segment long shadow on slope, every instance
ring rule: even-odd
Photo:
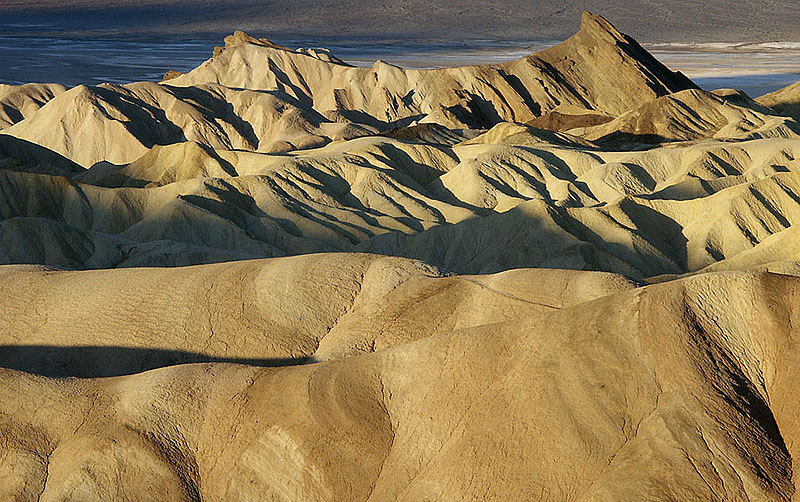
[[[123,110],[128,120],[122,122],[123,126],[147,148],[151,148],[156,145],[166,145],[186,141],[184,131],[168,118],[165,111],[144,101],[132,93],[124,93],[101,86],[91,87],[92,92],[109,104],[119,110]]]
[[[684,140],[670,138],[656,134],[641,134],[619,131],[615,131],[594,141],[595,144],[599,145],[608,150],[614,150],[621,151],[649,149],[656,145],[679,142]]]
[[[339,221],[331,215],[291,197],[278,188],[277,192],[286,202],[285,208],[296,215],[298,221],[285,221],[268,215],[259,209],[252,195],[227,190],[214,186],[206,194],[183,194],[178,199],[198,210],[195,218],[180,221],[180,225],[192,225],[186,240],[121,242],[111,234],[98,235],[87,228],[79,231],[93,242],[96,259],[82,262],[79,268],[103,268],[120,266],[122,260],[140,266],[188,265],[232,260],[325,252],[356,251],[415,258],[457,273],[487,273],[522,267],[573,268],[621,273],[637,278],[680,271],[677,266],[656,256],[637,256],[639,249],[629,248],[625,242],[606,241],[600,234],[566,215],[556,219],[553,212],[564,213],[556,208],[532,212],[520,208],[506,213],[493,213],[452,224],[440,224],[428,229],[411,232],[384,232],[378,233],[349,221]],[[272,246],[280,245],[282,252],[266,254],[248,252],[247,256],[235,254],[226,239],[234,228],[242,229],[247,239]],[[345,242],[323,241],[300,226],[301,219],[335,231]],[[172,218],[155,216],[146,221],[154,230],[178,228]],[[92,213],[96,222],[115,218],[112,209],[99,206]],[[37,236],[41,246],[52,246],[59,236],[49,233],[45,235],[26,235],[29,241]],[[71,228],[58,210],[36,215]],[[200,245],[210,251],[185,258],[191,247]],[[655,248],[673,252],[677,250],[660,242],[650,242]],[[44,253],[41,265],[65,265],[50,261],[49,255]],[[618,232],[631,232],[613,222],[607,222]],[[218,246],[207,240],[205,236],[219,236]],[[275,226],[266,226],[260,223],[265,217],[274,222]],[[4,242],[4,246],[16,246],[16,242]],[[216,214],[215,218],[204,217],[209,213]],[[121,245],[121,252],[110,252]],[[27,211],[24,205],[15,211]],[[4,251],[0,245],[0,259]]]
[[[497,213],[481,218],[474,218],[454,224],[439,225],[419,233],[408,235],[395,232],[377,236],[356,247],[357,251],[417,259],[459,274],[489,274],[517,268],[542,268],[592,270],[619,273],[635,279],[684,271],[673,258],[656,251],[662,245],[649,244],[655,249],[647,249],[645,237],[621,225],[606,215],[599,213],[592,219],[600,224],[602,228],[593,228],[559,208],[544,208],[544,201],[530,200],[504,213]],[[612,237],[605,240],[604,235]]]
[[[589,198],[595,198],[591,190],[586,182],[578,180],[578,176],[572,173],[571,169],[567,162],[553,153],[544,149],[527,147],[520,147],[520,148],[541,158],[551,165],[558,169],[550,173],[558,178],[571,183],[581,192]],[[602,159],[595,153],[589,150],[584,150],[584,153],[597,160],[602,162]]]
[[[358,207],[339,208],[331,215],[322,204],[309,204],[305,190],[289,176],[286,187],[269,184],[285,210],[297,216],[290,222],[284,215],[266,215],[248,190],[237,191],[237,184],[227,182],[205,183],[207,190],[180,194],[177,199],[197,210],[178,222],[168,214],[153,213],[146,222],[154,235],[162,235],[159,229],[175,230],[177,225],[193,227],[185,238],[134,241],[118,234],[123,228],[112,228],[102,222],[113,221],[127,205],[99,204],[93,206],[91,223],[81,223],[67,217],[62,209],[28,204],[25,196],[7,212],[8,216],[37,217],[77,231],[92,241],[92,260],[79,263],[78,268],[103,268],[134,264],[140,266],[171,266],[309,253],[359,251],[415,258],[457,273],[485,273],[523,267],[574,268],[615,272],[639,278],[655,274],[679,272],[684,261],[680,243],[659,235],[641,235],[643,239],[667,255],[667,260],[646,252],[643,258],[639,243],[617,242],[583,225],[569,225],[552,214],[557,208],[543,211],[514,210],[501,214],[487,213],[453,224],[440,223],[424,230],[405,216],[394,219],[407,227],[401,233],[384,226],[369,227],[378,222],[377,215]],[[21,233],[26,239],[0,239],[0,257],[27,241],[32,248],[47,250],[56,245],[69,247],[68,243],[49,230],[45,233]],[[229,239],[230,235],[243,235],[242,245],[260,243],[271,252],[237,253]],[[64,265],[45,252],[41,256],[41,265]],[[10,184],[10,191],[19,190],[37,200],[24,183]],[[631,230],[610,221],[613,232],[629,235]],[[316,234],[323,228],[338,235],[338,240]],[[415,183],[421,192],[434,199],[441,198]],[[392,177],[396,190],[404,191],[397,177]],[[68,196],[75,187],[71,184],[65,187]],[[331,183],[324,177],[315,181],[322,184]],[[64,201],[78,200],[74,196],[64,197]],[[346,203],[348,197],[340,195],[340,202]],[[342,210],[354,218],[343,218]],[[213,243],[207,236],[217,236]],[[5,263],[19,263],[6,258]]]
[[[444,172],[422,163],[416,161],[406,152],[389,142],[376,145],[382,155],[374,154],[377,159],[394,168],[396,172],[402,173],[414,180],[419,186],[414,188],[419,191],[424,186],[439,178]],[[453,154],[448,155],[456,161],[457,157]]]
[[[304,358],[248,358],[222,357],[187,351],[107,346],[89,346],[73,347],[34,345],[6,346],[0,346],[0,368],[12,369],[54,378],[73,377],[87,378],[129,375],[153,369],[189,363],[227,363],[266,367],[278,367],[302,364],[308,360]]]
[[[787,99],[768,108],[774,112],[782,116],[793,118],[800,123],[800,98],[795,99]]]
[[[445,108],[445,110],[472,129],[489,129],[503,121],[493,103],[474,93],[467,91],[463,91],[458,93],[462,99],[459,103]]]
[[[293,83],[291,78],[270,58],[268,58],[268,68],[275,76],[279,91],[291,95],[285,88],[289,88],[296,99],[309,106],[313,105],[313,96],[309,87],[305,81],[300,71],[296,71],[295,75],[300,81],[303,87]]]
[[[197,87],[175,87],[166,85],[162,86],[175,96],[180,101],[194,105],[200,105],[198,108],[211,123],[223,122],[232,125],[238,134],[243,138],[256,150],[259,145],[259,139],[250,123],[244,120],[236,114],[233,105],[208,90]],[[225,132],[220,131],[224,136]]]
[[[144,188],[153,183],[151,180],[139,179],[128,174],[124,174],[124,169],[134,163],[113,164],[107,161],[99,161],[86,170],[79,166],[81,171],[69,176],[71,180],[88,185],[107,188]],[[193,142],[196,146],[203,150],[213,159],[226,174],[232,177],[238,176],[235,168],[230,162],[219,155],[215,149],[201,143]]]
[[[9,170],[41,174],[60,175],[68,176],[72,174],[83,172],[84,168],[63,156],[47,148],[23,139],[0,133],[0,167]]]

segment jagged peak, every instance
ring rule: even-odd
[[[214,47],[213,58],[217,57],[227,50],[233,48],[246,44],[254,45],[271,49],[307,56],[325,62],[341,65],[350,66],[347,63],[333,55],[330,50],[323,48],[304,48],[292,49],[276,44],[267,38],[257,38],[252,36],[241,30],[237,30],[231,35],[224,37],[225,47]]]
[[[391,63],[385,61],[381,59],[377,59],[373,64],[373,68],[375,69],[382,68],[387,68],[403,70],[401,66]]]
[[[617,28],[601,15],[592,13],[588,11],[583,11],[581,21],[580,29],[570,37],[562,42],[548,49],[529,55],[534,57],[551,52],[572,51],[577,47],[604,46],[635,46],[640,50],[636,52],[646,53],[646,51],[640,47],[636,41],[622,33]],[[639,54],[637,55],[646,57],[650,55]]]
[[[536,62],[560,60],[569,60],[596,65],[599,69],[609,65],[619,65],[622,70],[615,75],[610,75],[605,79],[606,83],[614,82],[615,86],[628,86],[626,80],[629,76],[639,83],[643,77],[647,85],[658,95],[663,95],[689,88],[697,88],[697,85],[681,73],[672,71],[659,61],[635,40],[621,32],[602,16],[584,10],[580,30],[565,41],[542,51],[526,56],[527,60]],[[619,106],[616,113],[623,107]]]
[[[244,44],[248,44],[257,45],[265,47],[293,52],[293,50],[276,44],[266,38],[257,38],[252,36],[241,30],[236,30],[233,34],[229,35],[224,38],[224,47],[219,46],[214,48],[213,57],[216,57],[227,49]]]
[[[582,13],[581,25],[579,33],[590,34],[596,37],[599,36],[609,36],[614,39],[622,41],[626,39],[625,35],[618,30],[607,20],[603,16],[586,11]]]
[[[334,55],[328,48],[299,48],[294,52],[301,54],[326,62],[341,65],[352,66]]]
[[[226,36],[224,40],[226,48],[235,46],[244,43],[248,43],[256,45],[261,45],[267,47],[290,51],[291,49],[278,45],[266,38],[258,38],[251,36],[245,32],[240,30],[237,30],[231,35]]]

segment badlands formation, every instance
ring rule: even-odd
[[[324,50],[291,50],[237,31],[202,65],[186,74],[170,73],[165,81],[66,89],[54,84],[0,85],[0,501],[403,501],[407,500],[676,501],[798,501],[793,459],[800,458],[800,347],[794,338],[800,315],[800,194],[800,90],[796,85],[754,100],[737,90],[703,91],[682,75],[671,71],[599,16],[585,13],[579,33],[553,48],[505,64],[413,71],[379,61],[369,68],[353,67]]]

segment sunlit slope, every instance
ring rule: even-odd
[[[417,261],[366,254],[334,253],[175,268],[147,268],[88,271],[67,271],[25,266],[1,266],[4,317],[0,322],[0,365],[51,376],[108,376],[128,374],[162,366],[197,361],[219,361],[278,366],[341,358],[394,346],[457,329],[512,319],[534,312],[548,312],[634,287],[634,282],[614,274],[558,270],[521,269],[490,276],[448,276],[440,270]]]
[[[271,152],[301,149],[416,123],[436,123],[452,128],[488,128],[502,121],[524,122],[551,110],[590,110],[616,115],[656,97],[695,86],[680,73],[672,72],[599,16],[585,14],[580,32],[561,44],[507,64],[410,71],[378,61],[373,68],[354,68],[323,51],[290,50],[239,32],[226,39],[226,46],[195,70],[162,83],[136,83],[123,86],[104,84],[95,87],[79,86],[61,93],[31,115],[26,101],[16,100],[26,110],[8,109],[25,118],[3,131],[59,153],[89,169],[101,160],[117,164],[132,162],[154,146],[193,141],[215,148]],[[29,101],[44,102],[38,95],[51,90],[34,87],[14,90]],[[604,70],[609,67],[617,68],[612,74]]]
[[[105,164],[71,177],[15,171],[0,171],[2,245],[0,255],[5,263],[37,263],[83,268],[147,265],[174,265],[330,251],[364,250],[421,259],[460,273],[489,273],[511,268],[537,266],[601,270],[643,277],[696,270],[747,251],[749,263],[758,264],[759,244],[793,226],[798,212],[797,160],[800,141],[792,138],[684,143],[645,151],[608,151],[580,143],[547,143],[537,131],[514,125],[510,133],[453,146],[411,144],[387,138],[365,138],[289,155],[270,155],[209,149],[193,142],[155,148],[136,161],[120,168]]]
[[[45,84],[2,88],[7,125],[0,135],[0,262],[83,268],[184,265],[324,252],[365,251],[418,259],[457,273],[492,273],[519,267],[548,267],[599,270],[641,278],[698,271],[723,260],[727,267],[749,267],[793,258],[793,252],[775,244],[789,241],[797,207],[795,179],[799,124],[735,91],[704,92],[666,67],[599,16],[586,14],[578,34],[552,48],[507,64],[411,71],[378,62],[374,68],[353,68],[324,50],[291,50],[237,31],[200,68],[165,81],[66,89]],[[521,122],[560,129],[550,132]]]
[[[797,278],[770,274],[712,274],[616,294],[560,310],[530,312],[526,317],[444,333],[370,354],[337,361],[279,369],[219,364],[184,365],[110,379],[54,380],[4,369],[0,382],[4,438],[3,491],[9,497],[59,499],[79,494],[86,499],[147,500],[240,500],[251,497],[281,500],[382,500],[407,497],[444,500],[509,500],[535,495],[540,500],[790,500],[794,493],[792,461],[797,445],[794,369],[798,356],[791,341]]]
[[[800,126],[792,115],[793,87],[754,101],[737,90],[703,91],[668,69],[602,18],[586,13],[580,32],[558,46],[510,63],[420,71],[379,64],[356,69],[324,50],[291,50],[237,31],[203,66],[163,81],[67,89],[39,84],[0,89],[0,500],[164,501],[625,500],[791,501],[796,495],[793,459],[798,457],[796,302],[800,286]]]

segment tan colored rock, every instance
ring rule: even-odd
[[[57,95],[62,93],[67,89],[59,84],[27,84],[16,86],[4,84],[0,84],[0,131],[20,121],[34,113]]]
[[[780,114],[792,117],[796,120],[800,120],[800,81],[786,87],[756,98],[757,102],[772,109],[776,112]]]
[[[183,74],[183,72],[181,72],[174,70],[168,70],[165,74],[163,79],[161,80],[163,81],[167,81],[175,78]]]
[[[4,490],[9,497],[41,493],[44,500],[81,495],[86,499],[147,500],[241,500],[245,498],[307,500],[383,500],[407,497],[443,500],[506,500],[535,496],[542,501],[647,499],[652,500],[789,500],[793,497],[792,460],[795,448],[793,369],[797,356],[790,343],[798,279],[774,274],[708,274],[685,280],[623,292],[568,308],[439,335],[359,357],[281,369],[219,364],[184,365],[110,379],[54,380],[4,369],[1,376]]]
[[[324,114],[358,112],[378,122],[391,122],[421,116],[425,122],[433,122],[452,127],[484,127],[493,125],[502,120],[524,122],[553,109],[590,110],[616,115],[656,97],[694,86],[688,79],[667,69],[644,51],[636,42],[620,33],[601,17],[586,13],[579,34],[555,47],[507,64],[424,70],[404,69],[379,61],[371,68],[353,68],[336,61],[330,62],[306,53],[277,48],[261,42],[248,42],[252,38],[240,33],[234,44],[185,76],[170,82],[176,85],[191,86],[212,82],[238,88],[283,90],[302,102],[313,103],[314,108]],[[615,68],[615,72],[604,71],[609,67]],[[594,77],[602,73],[603,79]]]
[[[105,84],[95,87],[78,86],[59,95],[31,117],[2,132],[50,149],[88,168],[102,161],[118,164],[130,163],[143,155],[154,146],[193,141],[213,148],[273,152],[323,145],[333,140],[352,138],[368,134],[371,129],[344,123],[331,122],[312,109],[280,93],[233,89],[211,84],[191,88],[175,87],[147,82],[120,86]]]
[[[232,362],[260,366],[281,366],[348,357],[460,329],[555,310],[636,286],[622,276],[602,273],[529,269],[510,271],[494,276],[447,276],[437,269],[417,261],[376,255],[337,253],[175,268],[140,268],[88,271],[68,271],[29,266],[0,266],[3,318],[0,322],[0,366],[52,376],[96,377],[128,374],[168,365],[202,361]]]
[[[323,50],[292,50],[237,32],[201,67],[167,82],[60,89],[54,86],[0,87],[9,125],[0,137],[0,500],[163,501],[537,500],[796,501],[793,462],[798,452],[796,308],[800,285],[800,143],[796,121],[729,89],[706,93],[667,69],[600,17],[586,14],[579,34],[556,47],[507,64],[417,71],[378,62],[371,68],[353,68]]]
[[[718,94],[692,89],[659,98],[623,114],[614,120],[600,125],[570,129],[570,133],[594,141],[603,141],[610,144],[622,142],[659,143],[671,141],[685,141],[709,138],[732,139],[751,139],[775,137],[798,137],[800,133],[800,124],[782,117],[750,100],[746,96]]]

